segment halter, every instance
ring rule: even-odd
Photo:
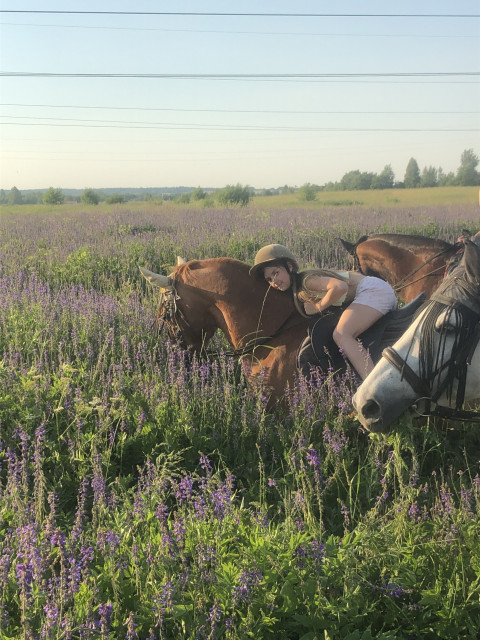
[[[417,402],[421,400],[426,400],[426,411],[419,415],[442,417],[442,418],[480,422],[480,416],[478,412],[461,409],[464,399],[467,370],[480,339],[480,314],[476,312],[477,321],[473,330],[473,340],[468,344],[460,345],[459,351],[443,362],[433,371],[427,379],[422,379],[407,363],[394,348],[390,346],[383,350],[382,355],[401,375],[418,396]],[[445,377],[441,384],[437,384],[437,390],[433,392],[433,382],[445,369],[449,368],[453,363],[463,371],[458,377],[458,385],[455,408],[438,405],[437,401],[452,381],[453,372]],[[443,295],[438,295],[439,301],[449,308],[464,308],[471,312],[471,308]],[[434,295],[430,301],[436,302]]]

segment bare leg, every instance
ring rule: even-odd
[[[352,303],[342,314],[333,333],[333,339],[363,380],[373,370],[374,366],[373,362],[368,352],[363,346],[357,338],[364,331],[370,327],[379,319],[384,315],[381,312],[368,306],[355,303]]]

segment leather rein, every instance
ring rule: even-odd
[[[423,279],[440,271],[446,268],[443,266],[439,267],[408,283],[407,280],[417,273],[417,272],[437,258],[451,251],[451,247],[448,247],[437,253],[432,256],[418,266],[394,285],[393,288],[397,292],[404,288],[422,280]],[[457,243],[452,247],[456,248],[460,248],[462,245],[462,243]]]

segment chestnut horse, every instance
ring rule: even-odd
[[[264,281],[249,277],[249,265],[237,260],[224,257],[200,260],[193,260],[180,264],[169,276],[159,275],[140,267],[142,274],[154,286],[161,288],[161,296],[157,321],[163,321],[168,329],[170,337],[186,348],[198,353],[202,352],[217,329],[221,330],[246,368],[247,376],[252,382],[260,371],[265,384],[270,392],[271,404],[284,396],[286,385],[294,383],[296,371],[296,356],[299,345],[306,336],[309,320],[301,316],[295,308],[291,294],[274,289]]]
[[[343,246],[354,258],[354,268],[365,275],[376,276],[386,280],[394,289],[398,296],[406,302],[410,302],[423,291],[428,299],[440,284],[444,276],[448,260],[456,254],[461,245],[421,236],[396,234],[374,234],[370,236],[363,236],[355,244],[339,239]]]

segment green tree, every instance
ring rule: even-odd
[[[380,174],[376,175],[373,179],[371,185],[371,189],[386,189],[393,188],[395,177],[391,165],[386,165]]]
[[[189,204],[190,203],[191,195],[190,193],[183,193],[174,198],[175,203],[185,204]]]
[[[223,189],[217,192],[217,198],[220,204],[227,206],[230,205],[236,205],[245,206],[249,203],[251,196],[251,189],[247,186],[243,186],[237,183],[237,185],[228,185]]]
[[[340,182],[340,190],[367,190],[371,188],[372,182],[375,177],[375,174],[366,172],[360,172],[358,169],[345,173]]]
[[[420,182],[420,172],[418,164],[416,160],[412,157],[409,161],[407,165],[405,173],[404,182],[405,188],[415,188],[419,186]]]
[[[438,176],[436,168],[431,166],[429,167],[425,167],[422,171],[420,182],[420,187],[433,187],[438,186]]]
[[[49,187],[45,193],[43,197],[43,204],[54,205],[62,204],[64,201],[64,195],[61,189],[57,188]]]
[[[305,183],[299,190],[298,192],[301,200],[306,201],[315,201],[316,195],[318,188],[310,183]]]
[[[191,199],[195,201],[202,200],[206,199],[207,194],[201,187],[197,187],[192,193],[191,195]]]
[[[8,198],[8,204],[13,205],[23,204],[23,197],[20,191],[14,186],[10,191]]]
[[[7,202],[7,195],[4,189],[0,189],[0,204],[6,204]]]
[[[86,188],[83,192],[81,198],[81,202],[85,204],[98,205],[100,198],[99,194],[97,192],[90,188]]]
[[[106,202],[109,204],[114,204],[121,203],[125,202],[125,197],[121,194],[114,193],[107,197]]]
[[[457,171],[457,183],[462,186],[471,186],[480,184],[480,175],[476,168],[479,162],[478,156],[474,153],[473,149],[466,149],[461,156],[461,164]]]
[[[457,182],[455,174],[452,172],[450,172],[446,175],[440,167],[437,173],[438,186],[456,186]]]

